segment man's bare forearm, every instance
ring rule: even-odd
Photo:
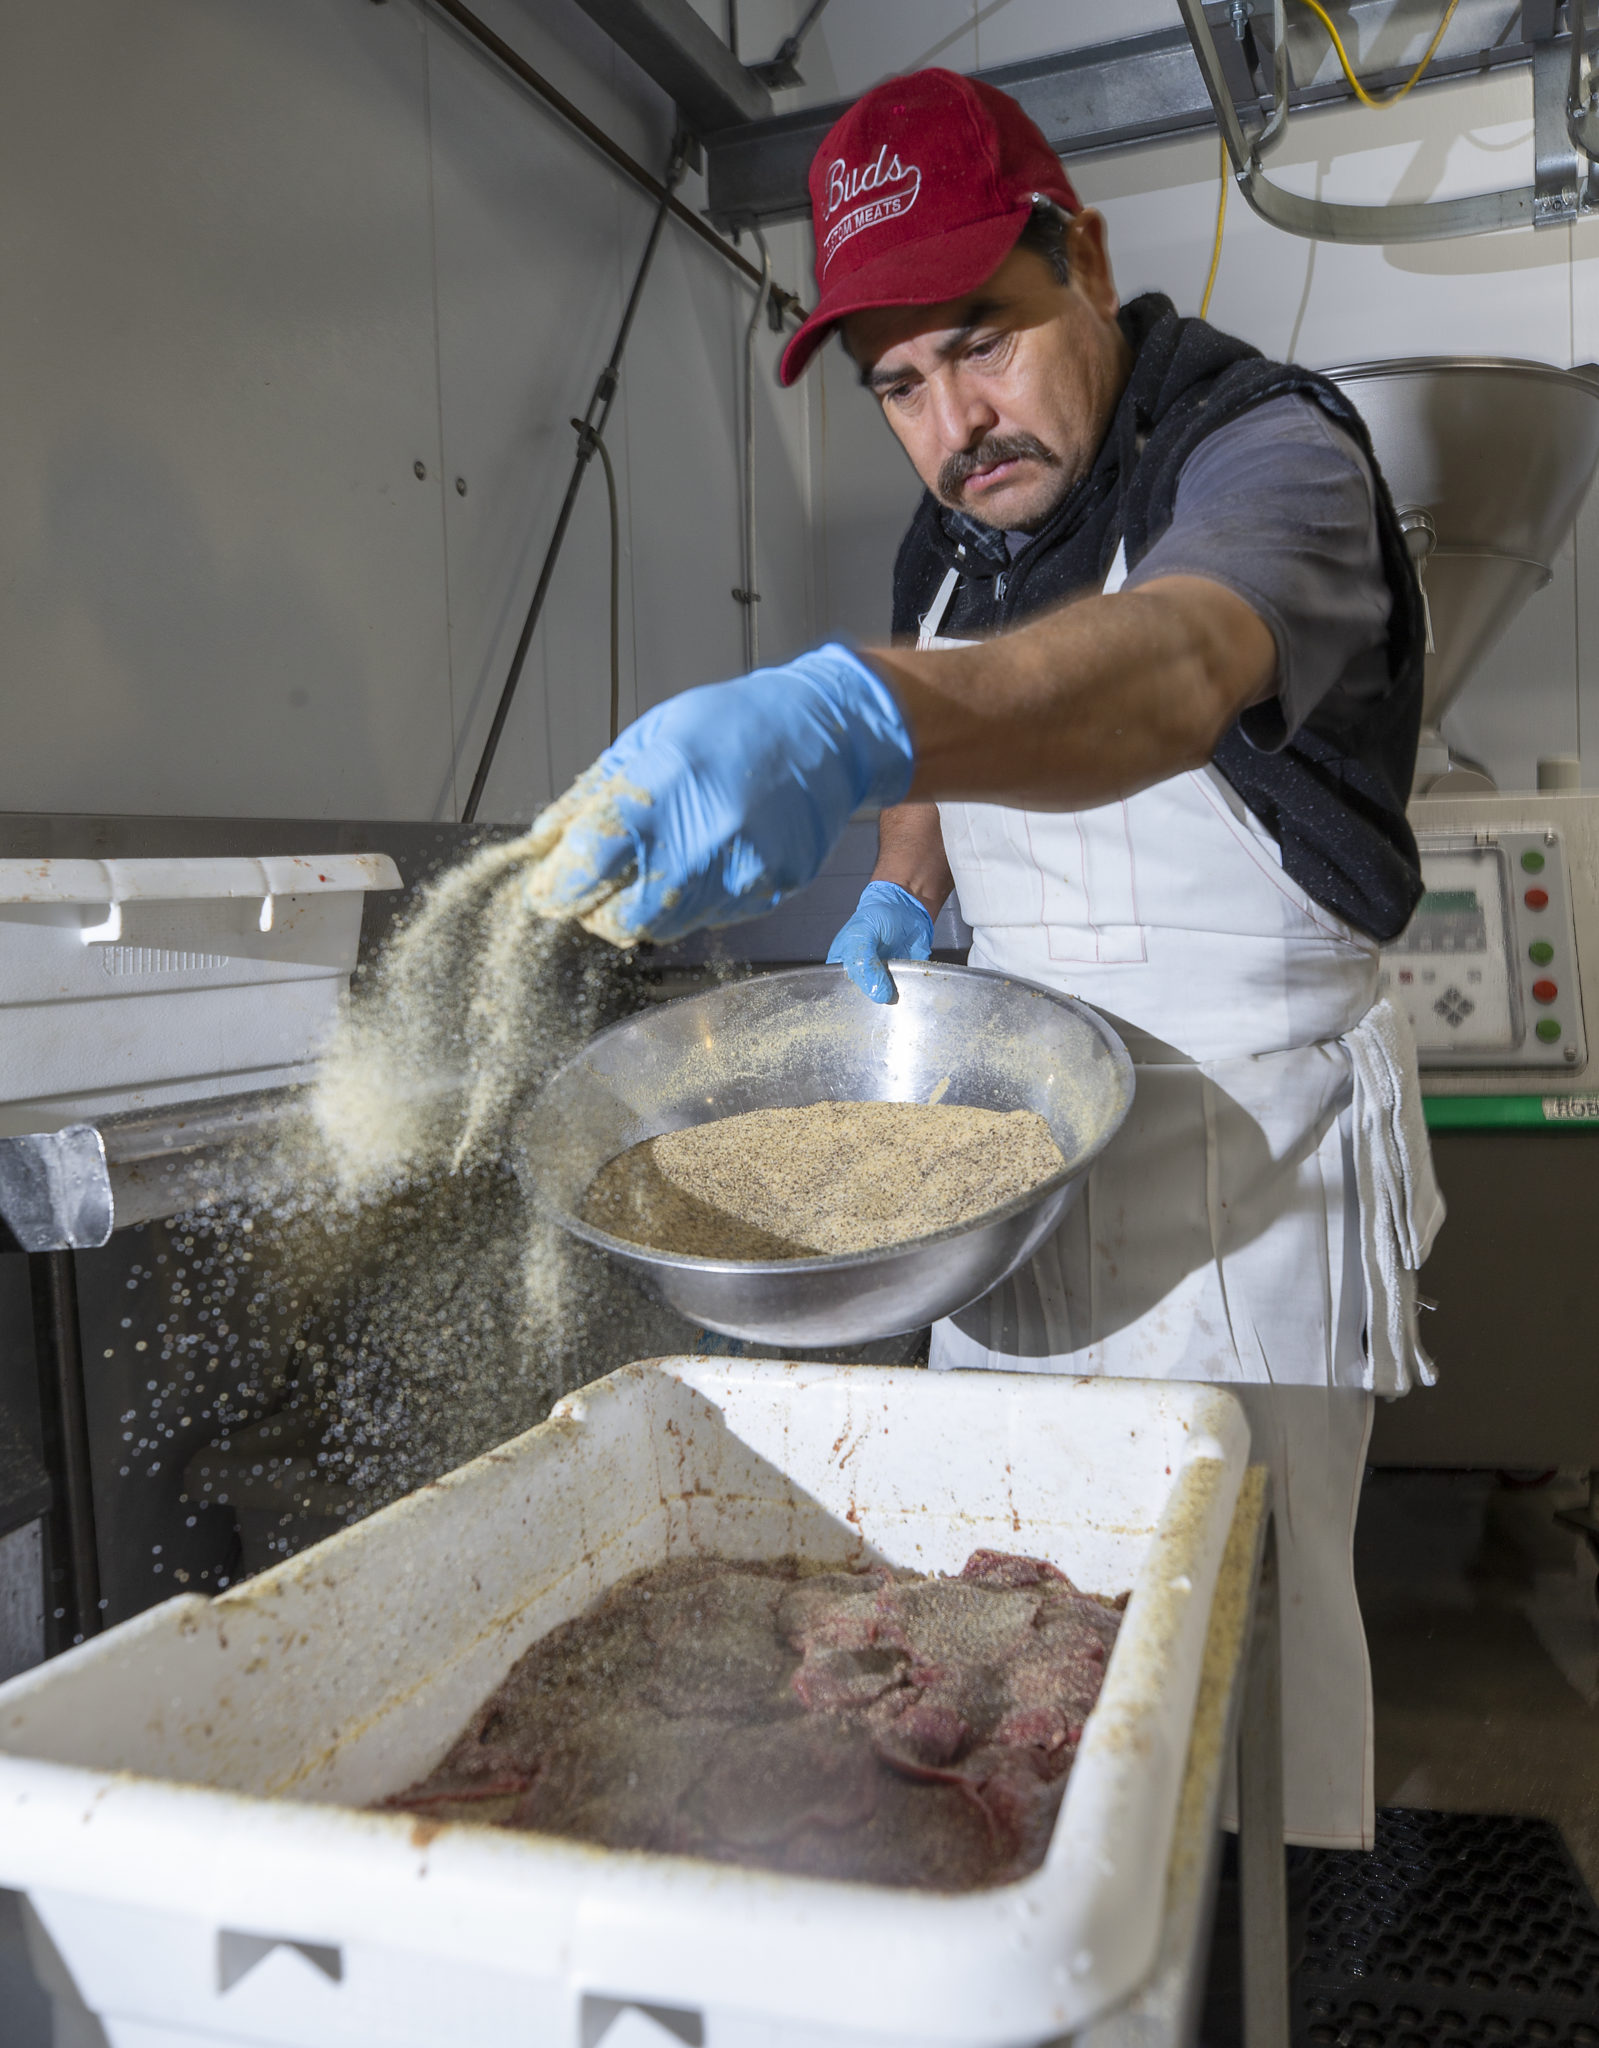
[[[883,810],[879,819],[879,851],[872,879],[891,881],[918,898],[935,922],[953,887],[953,878],[946,858],[938,810],[933,803],[902,805]]]
[[[1277,652],[1271,631],[1238,595],[1205,579],[1173,576],[1115,596],[1084,599],[984,644],[944,650],[873,649],[869,657],[899,698],[916,746],[916,769],[905,811],[921,810],[933,799],[999,802],[1039,809],[1076,809],[1108,802],[1207,762],[1222,735],[1244,707],[1271,694]]]

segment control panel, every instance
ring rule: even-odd
[[[1419,838],[1425,893],[1406,931],[1383,950],[1378,989],[1410,1014],[1422,1069],[1495,1068],[1571,1073],[1585,1065],[1587,1057],[1567,864],[1561,834],[1553,829],[1481,831]]]

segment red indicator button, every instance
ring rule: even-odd
[[[1549,900],[1548,892],[1541,887],[1533,887],[1525,890],[1524,901],[1528,909],[1535,911],[1542,911],[1548,906]]]
[[[1551,979],[1541,979],[1532,984],[1532,993],[1536,1001],[1544,1006],[1555,1002],[1559,992],[1557,984]]]

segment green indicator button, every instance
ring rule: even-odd
[[[1535,1027],[1535,1033],[1538,1039],[1547,1044],[1551,1044],[1559,1040],[1562,1034],[1562,1027],[1558,1020],[1546,1017],[1539,1020]]]
[[[1529,945],[1528,956],[1532,963],[1541,967],[1546,966],[1553,960],[1554,948],[1550,943],[1544,940],[1536,940]]]
[[[1541,873],[1546,865],[1545,854],[1533,848],[1528,848],[1521,854],[1521,867],[1529,874]]]

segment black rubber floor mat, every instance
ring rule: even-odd
[[[1306,1955],[1293,1980],[1295,2048],[1599,2048],[1599,1910],[1554,1825],[1537,1819],[1387,1809],[1377,1815],[1377,1847],[1371,1855],[1327,1853],[1319,1859],[1312,1891]]]

